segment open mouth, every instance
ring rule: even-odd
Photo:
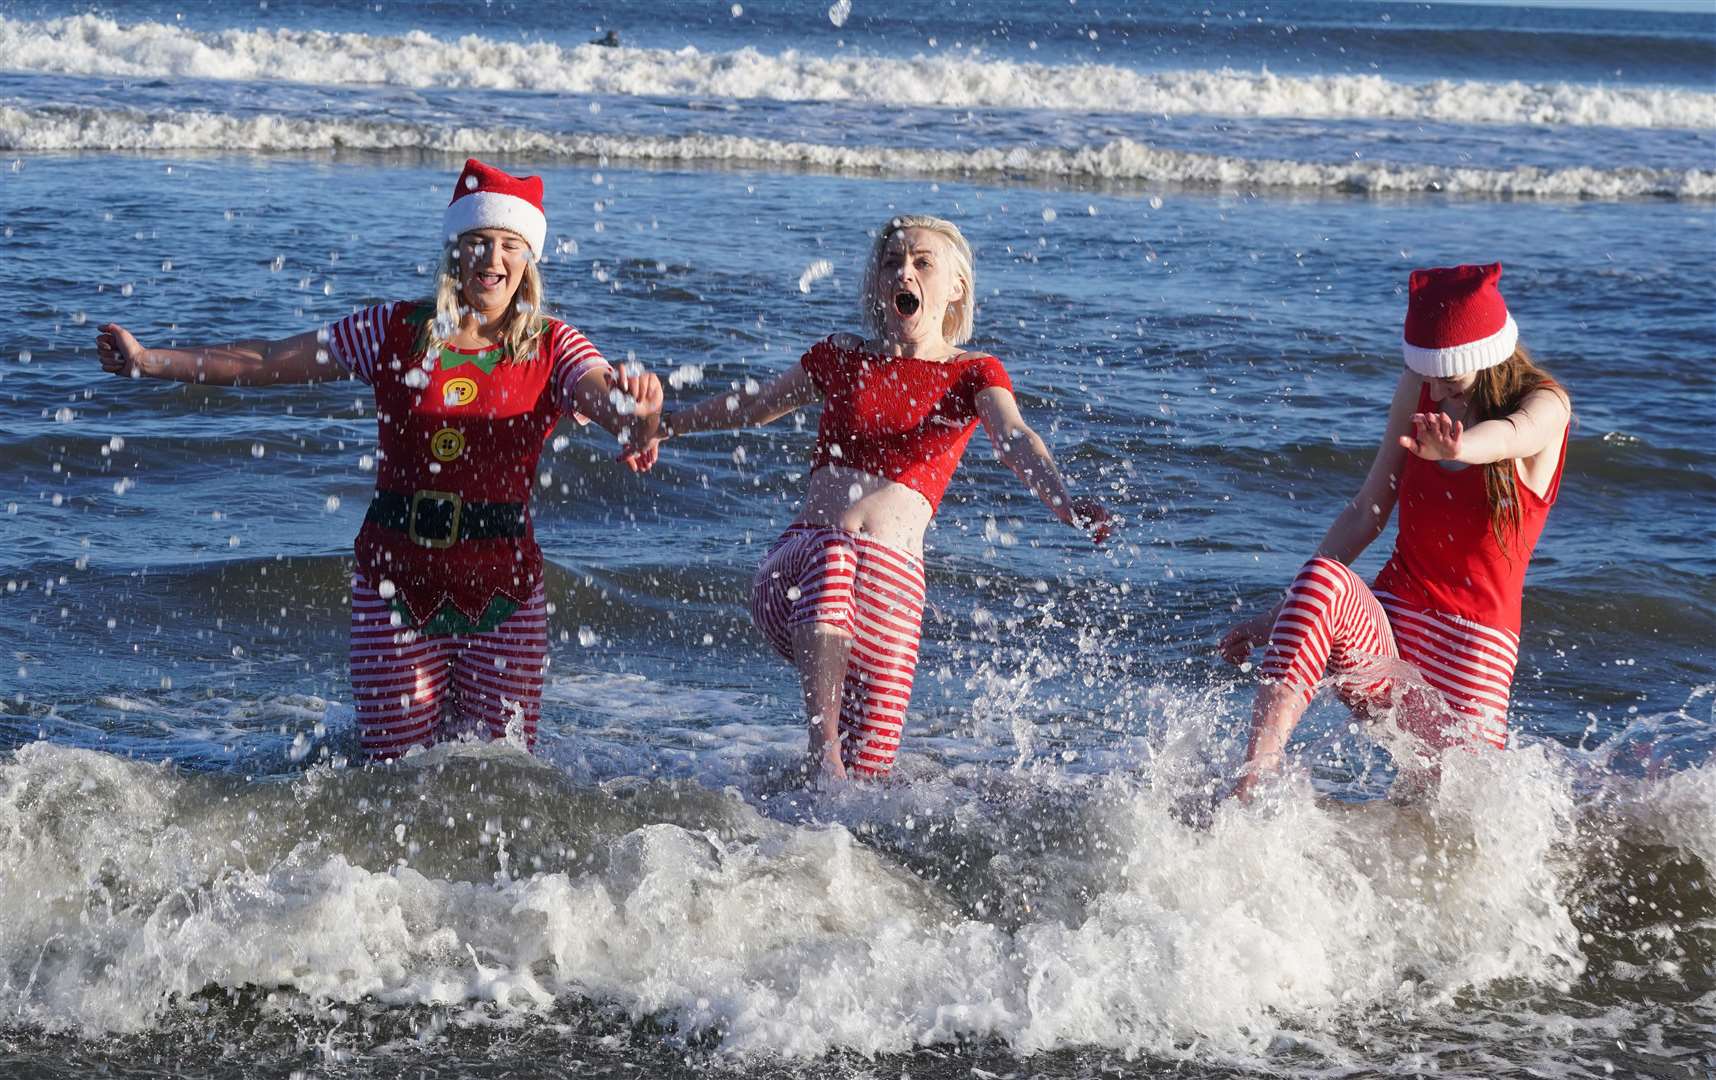
[[[920,299],[914,294],[908,291],[901,291],[895,295],[894,300],[895,309],[901,316],[909,317],[917,312],[921,305]]]
[[[505,279],[504,275],[490,274],[478,274],[474,276],[476,281],[482,288],[495,288],[504,283]]]

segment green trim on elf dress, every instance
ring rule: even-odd
[[[445,604],[417,630],[419,635],[427,637],[488,633],[496,629],[518,610],[520,604],[503,595],[495,594],[480,618],[474,622],[450,603]],[[396,596],[390,602],[390,607],[404,619],[406,625],[410,625],[412,616],[402,599]]]
[[[439,358],[439,369],[445,371],[453,370],[467,363],[473,364],[485,374],[492,374],[494,368],[507,358],[508,352],[504,345],[478,353],[472,354],[457,351],[447,347],[442,347]]]
[[[505,346],[500,346],[474,354],[461,352],[443,345],[439,352],[437,367],[443,371],[454,370],[467,363],[472,364],[485,374],[492,374],[493,370],[509,356]],[[407,324],[418,328],[418,346],[421,351],[426,351],[429,337],[429,327],[435,315],[435,310],[432,304],[420,302],[413,305],[403,317]]]

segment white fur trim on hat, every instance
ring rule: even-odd
[[[1427,378],[1448,378],[1482,370],[1504,362],[1514,353],[1518,338],[1518,328],[1510,313],[1500,330],[1486,338],[1447,348],[1424,348],[1403,341],[1404,358],[1407,366],[1416,373]]]
[[[525,240],[535,256],[540,257],[546,236],[546,218],[542,211],[528,201],[513,195],[490,191],[475,191],[455,199],[444,211],[443,230],[449,241],[470,230],[485,228],[502,228],[515,232]]]

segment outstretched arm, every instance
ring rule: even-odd
[[[795,363],[790,369],[751,392],[742,390],[716,395],[681,410],[676,410],[664,416],[661,431],[662,438],[704,431],[731,429],[765,425],[797,409],[821,400],[821,394],[803,365]]]
[[[178,348],[146,348],[120,324],[110,323],[98,327],[97,354],[104,371],[130,378],[148,377],[229,386],[260,386],[314,382],[345,377],[348,373],[331,359],[321,339],[322,331],[313,331],[278,340],[248,339],[213,345]]]
[[[1091,499],[1072,499],[1044,441],[1025,423],[1012,392],[1000,386],[991,386],[979,392],[975,399],[977,410],[997,456],[1063,522],[1090,532],[1094,542],[1100,543],[1107,538],[1109,514],[1101,504]]]
[[[1561,437],[1571,419],[1570,402],[1559,388],[1543,387],[1528,394],[1515,412],[1505,417],[1481,422],[1469,428],[1440,412],[1413,413],[1410,428],[1397,439],[1402,448],[1428,460],[1448,460],[1470,465],[1483,465],[1504,460],[1533,458],[1551,446],[1559,446]]]

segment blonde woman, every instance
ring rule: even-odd
[[[383,304],[356,312],[323,329],[279,340],[167,349],[145,347],[117,323],[101,326],[97,343],[102,367],[115,374],[239,386],[305,383],[354,376],[374,391],[379,439],[376,492],[356,541],[351,630],[352,682],[362,750],[370,759],[385,759],[467,729],[535,742],[547,645],[541,551],[535,541],[528,503],[542,446],[563,414],[591,419],[636,449],[649,443],[659,416],[662,389],[652,374],[616,378],[605,359],[575,328],[542,314],[542,285],[537,264],[547,232],[539,177],[516,178],[474,159],[467,161],[442,220],[446,246],[433,300]]]
[[[799,670],[812,767],[828,778],[884,778],[894,764],[915,673],[924,595],[923,537],[979,419],[1000,457],[1062,521],[1088,530],[1100,542],[1108,515],[1096,501],[1072,499],[1044,443],[1021,418],[1007,373],[997,357],[960,348],[973,332],[974,299],[971,249],[956,226],[937,217],[915,216],[891,219],[877,238],[861,291],[860,313],[865,335],[837,334],[814,345],[793,367],[750,394],[716,396],[663,418],[662,437],[765,424],[807,405],[823,403],[808,493],[794,521],[766,556],[755,578],[750,604],[753,620],[777,651]]]

